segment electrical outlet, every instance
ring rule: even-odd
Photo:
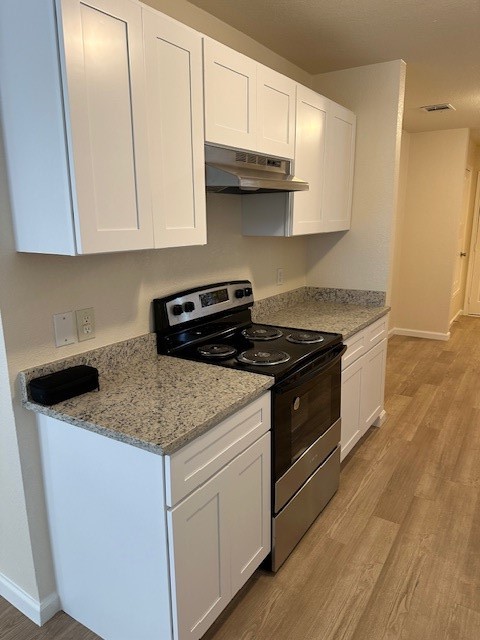
[[[283,285],[284,283],[284,269],[282,268],[277,268],[277,285]]]
[[[83,341],[95,338],[95,323],[94,308],[88,308],[80,310],[76,310],[76,320],[78,339],[79,341]]]
[[[63,346],[77,342],[77,338],[75,328],[73,317],[73,312],[70,311],[53,315],[54,332],[55,338],[55,343],[57,347]]]

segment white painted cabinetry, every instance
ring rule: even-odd
[[[295,89],[296,85],[294,81],[215,41],[205,37],[204,45],[205,133],[206,142],[292,159],[294,152],[295,122]]]
[[[266,434],[192,494],[167,513],[172,573],[174,639],[188,638],[198,639],[204,634],[231,599],[252,574],[270,550],[270,434]]]
[[[270,551],[270,394],[266,393],[172,455],[161,456],[42,415],[38,416],[47,506],[58,592],[62,609],[106,640],[158,639],[165,640],[198,640]]]
[[[342,362],[342,380],[341,413],[342,424],[341,447],[341,455],[343,459],[368,429],[373,424],[379,425],[384,418],[384,398],[388,324],[388,316],[384,316],[362,331],[354,335],[345,342],[347,349]]]
[[[201,35],[154,10],[143,8],[143,16],[149,147],[149,163],[155,248],[206,244],[206,217],[204,151],[202,46]]]
[[[205,242],[205,215],[204,211],[201,36],[131,0],[21,0],[0,4],[0,21],[2,25],[2,49],[0,77],[6,150],[17,250],[74,255],[139,249]],[[28,30],[30,47],[25,47],[24,35]],[[145,42],[141,13],[145,22]]]
[[[297,85],[296,111],[295,174],[309,183],[309,190],[305,192],[249,195],[242,198],[242,228],[244,235],[265,236],[293,236],[346,230],[350,229],[353,185],[356,119],[353,113],[328,99],[301,85]]]

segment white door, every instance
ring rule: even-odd
[[[204,78],[205,100],[205,138],[207,142],[249,150],[255,150],[257,125],[256,120],[256,72],[257,62],[215,41],[204,38]]]
[[[362,382],[363,386],[362,397],[362,407],[361,411],[363,422],[362,434],[369,428],[380,414],[383,408],[384,400],[386,358],[387,346],[387,340],[385,339],[371,349],[361,358],[362,364]]]
[[[270,534],[271,526],[270,483],[270,433],[267,433],[232,462],[230,466],[231,506],[231,573],[232,597],[245,583],[269,552],[271,541]]]
[[[342,372],[341,403],[341,459],[345,457],[361,437],[363,428],[362,411],[362,407],[363,379],[362,375],[364,358],[360,358]]]
[[[296,82],[262,65],[257,65],[257,140],[256,149],[260,153],[293,159],[295,151],[295,108]]]
[[[456,315],[458,311],[462,309],[463,305],[463,290],[465,279],[467,260],[467,240],[465,236],[466,226],[469,211],[472,170],[469,168],[465,168],[464,181],[461,210],[459,211],[457,233],[456,254],[455,258],[454,277],[452,288],[452,302],[451,317]]]
[[[323,231],[329,232],[350,229],[353,186],[355,145],[356,123],[356,117],[352,112],[331,101],[328,108],[326,143],[326,166],[325,185],[323,205]]]
[[[203,94],[201,36],[155,11],[143,9],[147,98],[149,158],[154,228],[154,243],[156,248],[200,244],[206,244],[206,215],[204,169]]]
[[[229,539],[229,467],[227,466],[205,484],[167,513],[171,574],[174,635],[175,640],[199,640],[230,600],[230,562]]]
[[[325,175],[326,149],[326,132],[327,110],[330,100],[300,85],[297,88],[295,163],[295,174],[309,183],[309,191],[293,193],[293,206],[291,235],[296,235],[318,233],[323,231],[322,209],[323,205]]]
[[[469,278],[468,305],[468,314],[480,315],[480,172],[477,172],[477,178],[476,193],[474,209],[474,215],[470,256],[469,269],[470,273]]]
[[[74,210],[78,253],[91,253],[148,248],[153,246],[153,232],[148,180],[148,166],[142,26],[140,6],[128,0],[58,0],[58,6],[61,11],[60,41],[64,49],[64,85]]]

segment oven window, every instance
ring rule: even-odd
[[[279,479],[302,455],[307,449],[337,421],[340,416],[340,400],[341,366],[339,362],[316,376],[309,375],[306,383],[300,379],[298,386],[285,392],[279,391],[274,395],[273,412],[273,424],[275,471],[275,479]]]

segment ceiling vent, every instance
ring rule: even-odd
[[[440,104],[428,105],[420,107],[420,109],[426,112],[436,112],[441,111],[452,110],[454,111],[455,109],[451,104],[447,103],[442,103]]]

